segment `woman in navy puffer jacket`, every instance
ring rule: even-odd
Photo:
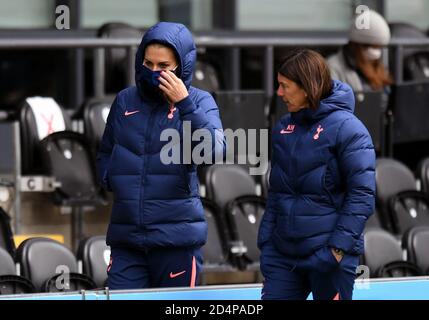
[[[195,161],[186,161],[185,156],[190,157],[184,144],[193,144],[189,135],[183,133],[187,125],[190,132],[203,131],[212,138],[205,140],[204,155],[211,159],[223,158],[226,148],[218,107],[209,93],[191,86],[193,70],[196,62],[196,48],[191,33],[183,24],[160,22],[147,30],[136,53],[135,72],[136,84],[119,92],[111,108],[97,158],[97,168],[101,184],[115,195],[107,235],[107,243],[111,248],[111,258],[108,270],[108,286],[112,289],[131,289],[155,287],[196,286],[202,262],[201,249],[207,239],[207,225],[198,189],[198,181]],[[177,133],[178,138],[172,147],[173,139],[162,139],[167,130]],[[172,156],[173,164],[166,161],[166,149],[179,156]]]
[[[272,137],[273,156],[267,207],[259,229],[258,244],[261,251],[261,270],[265,278],[262,294],[262,299],[306,299],[311,291],[314,299],[351,299],[359,256],[363,251],[363,229],[368,218],[374,211],[375,179],[375,154],[371,138],[366,128],[354,115],[354,94],[348,85],[331,78],[328,66],[321,55],[311,50],[295,50],[286,57],[278,72],[279,87],[277,93],[285,102],[290,113],[282,117],[273,130]]]

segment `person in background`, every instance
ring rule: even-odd
[[[391,76],[384,66],[382,59],[382,49],[389,43],[391,35],[388,24],[382,16],[372,9],[365,13],[369,28],[363,28],[358,19],[363,17],[356,16],[351,26],[349,33],[349,42],[335,54],[327,58],[327,62],[330,68],[332,78],[349,84],[355,92],[371,90],[388,90],[388,86],[393,83]]]

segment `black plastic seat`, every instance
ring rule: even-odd
[[[379,214],[377,209],[375,209],[374,213],[370,216],[366,223],[365,227],[368,228],[382,228],[382,226],[380,220]]]
[[[261,137],[262,129],[268,129],[269,125],[268,120],[268,106],[269,102],[266,98],[265,92],[256,90],[254,91],[249,90],[247,91],[219,91],[215,93],[214,97],[219,108],[219,112],[221,117],[224,131],[230,129],[235,132],[243,129],[250,138],[250,130],[254,129],[256,141],[255,150],[247,149],[245,154],[241,154],[241,156],[251,157],[255,157],[261,154],[265,145],[265,141],[261,142]],[[238,145],[238,139],[234,139],[234,146],[232,143],[228,146],[227,153],[228,157],[237,157],[241,151]]]
[[[77,254],[77,259],[82,262],[83,272],[85,274],[89,277],[93,279],[97,287],[101,288],[106,286],[107,276],[107,268],[109,264],[110,258],[110,247],[106,243],[106,237],[101,235],[99,236],[93,236],[85,239],[81,241]]]
[[[206,179],[207,197],[215,203],[220,209],[227,224],[230,242],[229,249],[233,254],[235,258],[235,264],[241,269],[258,269],[259,259],[259,252],[256,246],[257,240],[257,231],[259,227],[259,223],[265,207],[265,198],[256,195],[256,182],[249,174],[246,167],[234,164],[217,164],[209,167],[206,173]]]
[[[60,184],[51,192],[53,203],[60,206],[72,206],[72,228],[73,246],[76,247],[81,238],[83,206],[98,206],[107,204],[107,195],[99,185],[96,178],[95,161],[94,155],[91,151],[88,142],[83,134],[71,131],[70,118],[65,110],[50,97],[28,97],[20,110],[21,143],[23,156],[22,168],[24,173],[28,175],[42,175],[54,177]]]
[[[131,61],[128,61],[128,55],[127,48],[113,48],[109,49],[106,49],[105,57],[106,57],[105,63],[106,67],[106,80],[107,78],[105,89],[107,93],[116,93],[128,86],[127,81],[127,71],[130,65],[134,66],[135,55],[131,54]],[[110,22],[102,25],[97,32],[97,36],[101,38],[118,39],[130,38],[141,39],[143,32],[137,28],[129,24],[121,22]]]
[[[236,241],[241,241],[246,248],[246,252],[243,253],[243,257],[246,269],[259,270],[259,259],[260,253],[257,244],[258,229],[263,215],[265,211],[266,203],[265,198],[254,196],[241,196],[228,203],[227,208],[227,217],[232,235],[232,239]]]
[[[405,81],[425,81],[429,80],[429,50],[421,47],[407,47],[405,46],[403,50],[403,76]],[[413,25],[408,23],[391,23],[390,26],[392,37],[410,39],[420,39],[425,40],[427,37],[424,31]]]
[[[394,229],[394,223],[392,220],[392,216],[389,203],[391,198],[401,192],[408,191],[416,191],[416,180],[411,170],[402,163],[396,160],[388,158],[378,158],[376,162],[376,202],[380,216],[381,223],[384,228],[392,232],[396,232]]]
[[[392,234],[385,230],[377,228],[367,228],[364,233],[365,250],[363,258],[363,263],[369,268],[371,277],[392,277],[415,276],[421,275],[421,270],[414,264],[404,260],[400,242]]]
[[[59,105],[51,97],[28,97],[22,105],[19,112],[21,144],[22,175],[39,174],[45,174],[45,169],[42,157],[42,152],[40,149],[40,141],[50,134],[60,131],[71,130],[71,122],[70,118],[63,108]],[[36,117],[34,110],[38,110],[38,114]]]
[[[266,174],[261,175],[260,179],[261,183],[262,195],[264,198],[268,198],[268,193],[270,185],[270,180],[269,182],[271,170],[271,164],[269,161],[268,166],[268,167],[265,173]]]
[[[16,252],[15,243],[13,238],[13,234],[10,222],[10,216],[4,211],[2,207],[0,207],[0,248],[1,248],[5,249],[13,258],[15,255],[15,250]]]
[[[216,164],[207,168],[205,172],[206,189],[207,193],[207,198],[213,201],[223,210],[225,210],[227,204],[231,201],[241,196],[256,195],[256,183],[243,166],[236,164]]]
[[[233,258],[228,246],[229,242],[229,235],[226,228],[226,223],[222,216],[219,208],[210,200],[203,198],[201,198],[205,212],[205,216],[208,226],[208,236],[206,244],[202,248],[202,253],[204,262],[203,265],[203,272],[201,278],[201,284],[205,284],[205,277],[207,273],[214,273],[233,272],[238,270],[233,264]]]
[[[427,194],[429,194],[429,157],[428,157],[421,160],[420,161],[417,167],[417,174],[419,181],[420,179],[421,186],[421,190]]]
[[[2,248],[0,248],[0,275],[16,274],[16,270],[15,265],[13,259],[7,251]]]
[[[274,93],[271,98],[269,108],[269,120],[270,128],[272,129],[280,119],[281,118],[285,115],[289,113],[289,112],[285,103],[276,93]]]
[[[84,290],[94,289],[96,286],[93,280],[87,276],[78,273],[78,266],[76,258],[72,252],[64,245],[51,239],[38,237],[28,239],[21,243],[17,250],[17,262],[20,263],[22,275],[30,280],[35,286],[38,292],[48,291],[53,292],[61,292],[72,291],[77,289],[86,289]]]
[[[425,141],[429,140],[429,127],[426,120],[427,116],[427,107],[429,99],[429,77],[428,79],[402,83],[393,85],[389,101],[389,107],[393,113],[393,142],[395,145],[409,143],[415,143],[421,141]],[[412,157],[412,154],[407,154],[403,157]],[[412,150],[417,154],[421,150]],[[429,67],[427,73],[429,74]]]
[[[95,160],[84,135],[71,131],[70,119],[64,109],[51,98],[31,97],[22,105],[20,112],[21,141],[23,158],[22,169],[25,174],[42,174],[55,177],[62,185],[54,191],[54,202],[59,205],[73,205],[74,200],[78,206],[82,203],[82,197],[90,201],[84,204],[91,205],[105,204],[104,195],[98,185],[95,174]],[[48,124],[43,122],[49,120]]]
[[[355,92],[355,100],[356,102],[354,114],[359,118],[368,130],[371,136],[376,151],[380,154],[384,153],[385,147],[385,137],[386,125],[387,123],[385,114],[387,107],[387,98],[384,100],[382,91],[364,91],[360,92]]]
[[[411,229],[406,232],[403,237],[402,243],[403,247],[407,252],[407,260],[417,265],[427,275],[429,275],[429,226],[419,226]]]
[[[31,293],[35,292],[34,285],[27,279],[23,277],[16,275],[15,263],[12,258],[7,251],[0,247],[0,295],[19,294]]]
[[[103,205],[106,201],[100,187],[97,182],[96,175],[95,162],[94,158],[91,154],[87,141],[82,134],[70,131],[64,131],[51,134],[45,138],[40,142],[40,146],[44,163],[45,172],[50,175],[54,176],[61,186],[56,189],[53,194],[54,203],[58,205],[78,206],[89,205]]]
[[[111,106],[114,100],[114,96],[105,96],[98,98],[92,98],[85,102],[82,109],[84,125],[84,133],[86,138],[89,143],[92,150],[95,155],[100,143],[103,135],[108,115],[110,111]]]
[[[193,73],[192,84],[195,87],[209,92],[213,94],[214,93],[220,90],[220,82],[218,74],[214,66],[207,62],[199,60],[197,60]]]
[[[426,194],[419,191],[405,191],[397,194],[390,199],[389,205],[393,226],[394,232],[399,235],[403,234],[413,227],[422,226],[429,226],[429,195]]]
[[[377,277],[383,278],[392,277],[415,277],[420,276],[423,274],[421,269],[416,265],[407,261],[397,261],[386,264],[378,270]]]

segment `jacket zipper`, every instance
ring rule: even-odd
[[[296,198],[296,189],[297,181],[296,174],[297,170],[296,165],[296,161],[291,157],[292,161],[290,162],[291,164],[290,168],[293,168],[292,173],[293,171],[293,180],[292,178],[293,184],[293,191],[294,195],[293,202],[290,208],[289,217],[289,229],[292,237],[294,234],[293,228],[294,222],[294,207],[296,203],[297,199]],[[299,134],[293,145],[291,151],[291,155],[294,155],[298,143],[302,137]]]
[[[144,206],[143,208],[144,198],[144,191],[146,180],[147,161],[148,143],[150,137],[148,137],[152,131],[153,123],[152,119],[157,110],[155,107],[151,112],[149,118],[148,125],[146,128],[144,135],[144,147],[143,162],[142,166],[141,183],[140,200],[141,198],[139,217],[139,221],[140,227],[144,229],[145,231],[145,227],[143,219],[143,212]]]

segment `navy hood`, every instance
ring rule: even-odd
[[[191,32],[181,23],[159,22],[147,30],[143,37],[136,54],[135,65],[135,80],[138,87],[140,86],[138,79],[140,79],[145,49],[150,42],[158,42],[166,45],[174,50],[179,63],[179,76],[189,90],[192,80],[193,71],[196,60],[196,48]],[[142,91],[141,87],[138,91]]]
[[[330,94],[325,98],[321,100],[318,108],[314,110],[309,108],[306,108],[299,111],[291,114],[293,120],[315,122],[320,120],[325,117],[329,114],[333,112],[342,110],[347,112],[354,113],[355,105],[355,98],[354,93],[351,87],[347,84],[337,80],[332,80],[332,89]]]

